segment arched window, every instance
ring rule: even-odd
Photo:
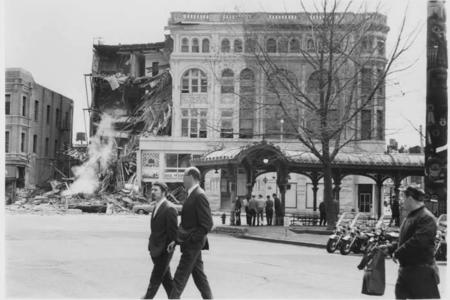
[[[267,77],[267,81],[266,86],[267,91],[278,94],[288,94],[291,92],[295,91],[298,86],[297,78],[295,74],[287,70],[283,69],[279,69],[278,71],[274,72]]]
[[[184,38],[182,39],[181,52],[189,52],[189,40],[188,38]]]
[[[306,88],[306,92],[309,93],[319,93],[321,89],[322,90],[326,91],[328,84],[327,79],[327,75],[326,71],[314,71],[310,76],[307,82]],[[334,92],[334,86],[332,86],[332,92]]]
[[[234,52],[239,53],[241,53],[243,49],[242,45],[242,41],[238,39],[237,39],[235,40],[234,41]]]
[[[256,43],[254,39],[246,39],[245,42],[245,52],[248,53],[253,53],[255,51],[256,47]]]
[[[314,52],[315,50],[314,43],[313,39],[308,39],[307,42],[307,51],[310,52]]]
[[[221,85],[221,93],[224,94],[230,93],[234,93],[234,74],[232,70],[230,69],[226,69],[222,72]]]
[[[252,138],[254,133],[254,125],[255,103],[256,99],[255,94],[255,77],[253,71],[249,69],[245,69],[241,71],[239,78],[240,86],[240,93],[239,116],[239,138]]]
[[[192,52],[195,53],[199,53],[199,42],[197,38],[194,38],[192,41]]]
[[[267,40],[266,45],[266,51],[269,53],[276,53],[277,51],[277,49],[276,40],[272,38],[271,38]]]
[[[230,41],[227,39],[223,39],[221,43],[221,52],[227,53],[230,52]]]
[[[289,51],[292,53],[296,53],[300,52],[300,44],[299,40],[294,38],[294,39],[291,40],[289,46]]]
[[[202,52],[205,53],[209,53],[209,39],[206,39],[206,38],[202,40]]]
[[[183,74],[182,78],[182,82],[181,93],[206,93],[207,91],[207,79],[206,74],[202,71],[198,69],[189,69]]]
[[[284,38],[280,38],[278,42],[278,51],[281,53],[287,53],[288,51],[288,41]]]

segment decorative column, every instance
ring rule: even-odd
[[[340,211],[340,194],[341,186],[340,188],[341,182],[341,175],[339,171],[334,171],[333,174],[333,180],[334,184],[333,193],[334,200],[337,201],[337,207],[335,208],[338,215]]]
[[[313,188],[312,186],[313,196],[313,211],[317,211],[317,200],[318,182],[319,182],[317,173],[313,173],[312,177],[311,177]]]
[[[379,175],[377,175],[376,178],[376,191],[377,211],[377,215],[379,219],[383,213],[382,209],[383,209],[382,193],[383,181],[382,177]]]
[[[446,21],[445,0],[428,0],[427,43],[427,84],[426,107],[426,125],[425,168],[425,190],[428,201],[438,201],[438,209],[437,214],[446,213],[447,193],[447,127],[448,98],[447,91],[447,72],[448,66],[446,32]]]

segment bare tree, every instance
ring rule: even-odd
[[[355,11],[351,1],[344,5],[338,1],[328,1],[324,0],[315,12],[308,12],[303,3],[302,24],[298,23],[298,14],[292,14],[292,22],[275,18],[266,22],[261,31],[261,24],[256,25],[243,19],[244,25],[245,52],[252,52],[246,64],[257,66],[265,78],[264,102],[256,104],[259,109],[264,109],[267,122],[264,134],[269,137],[281,134],[275,120],[282,118],[285,123],[284,134],[296,139],[319,159],[323,167],[324,197],[329,228],[335,227],[337,206],[333,203],[332,175],[332,162],[343,148],[353,142],[363,139],[370,139],[375,134],[377,139],[384,140],[384,110],[386,77],[393,72],[399,72],[401,68],[394,69],[393,65],[408,49],[414,40],[414,35],[404,38],[405,16],[391,52],[386,55],[384,35],[390,30],[386,24],[386,16],[376,12],[367,13],[362,6]],[[293,58],[302,63],[310,75],[306,81],[298,81],[293,73],[292,66],[299,65],[291,63]],[[383,124],[379,124],[378,129],[371,126],[366,130],[360,125],[370,121],[375,114]],[[304,45],[300,45],[301,41],[291,37],[297,34],[306,34],[308,38],[303,38]],[[266,36],[277,35],[282,38],[272,39],[262,38],[257,32],[264,32]],[[258,101],[240,94],[240,101]],[[289,52],[298,54],[294,56],[282,55]]]

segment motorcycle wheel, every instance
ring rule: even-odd
[[[362,252],[361,249],[362,246],[359,242],[355,242],[355,244],[352,250],[354,252],[352,253],[358,254]]]
[[[326,246],[326,249],[328,253],[334,253],[336,251],[337,247],[337,240],[335,239],[329,239]]]
[[[343,255],[348,255],[351,251],[351,245],[350,241],[346,241],[342,243],[340,249],[340,253]]]

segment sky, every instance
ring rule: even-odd
[[[150,43],[164,41],[164,34],[168,33],[164,28],[172,11],[223,12],[227,11],[238,12],[258,11],[263,12],[302,12],[300,0],[225,0],[219,1],[197,0],[168,0],[164,1],[134,0],[122,1],[110,0],[4,0],[4,35],[5,67],[20,67],[32,72],[35,81],[74,100],[74,133],[84,131],[83,110],[91,100],[86,97],[84,74],[91,73],[92,53],[92,44],[100,36],[104,44]],[[387,54],[392,50],[393,41],[397,37],[404,14],[406,17],[406,30],[405,37],[416,37],[410,48],[394,68],[399,69],[412,65],[407,70],[394,74],[388,78],[386,92],[386,141],[393,137],[402,145],[414,146],[420,144],[419,125],[425,125],[426,67],[426,23],[427,1],[423,0],[382,0],[380,11],[387,15],[390,30],[387,43]],[[375,9],[377,1],[371,0],[366,2],[368,11]],[[314,3],[319,4],[317,0],[305,0],[308,10],[313,8]],[[356,5],[362,2],[355,0]]]

